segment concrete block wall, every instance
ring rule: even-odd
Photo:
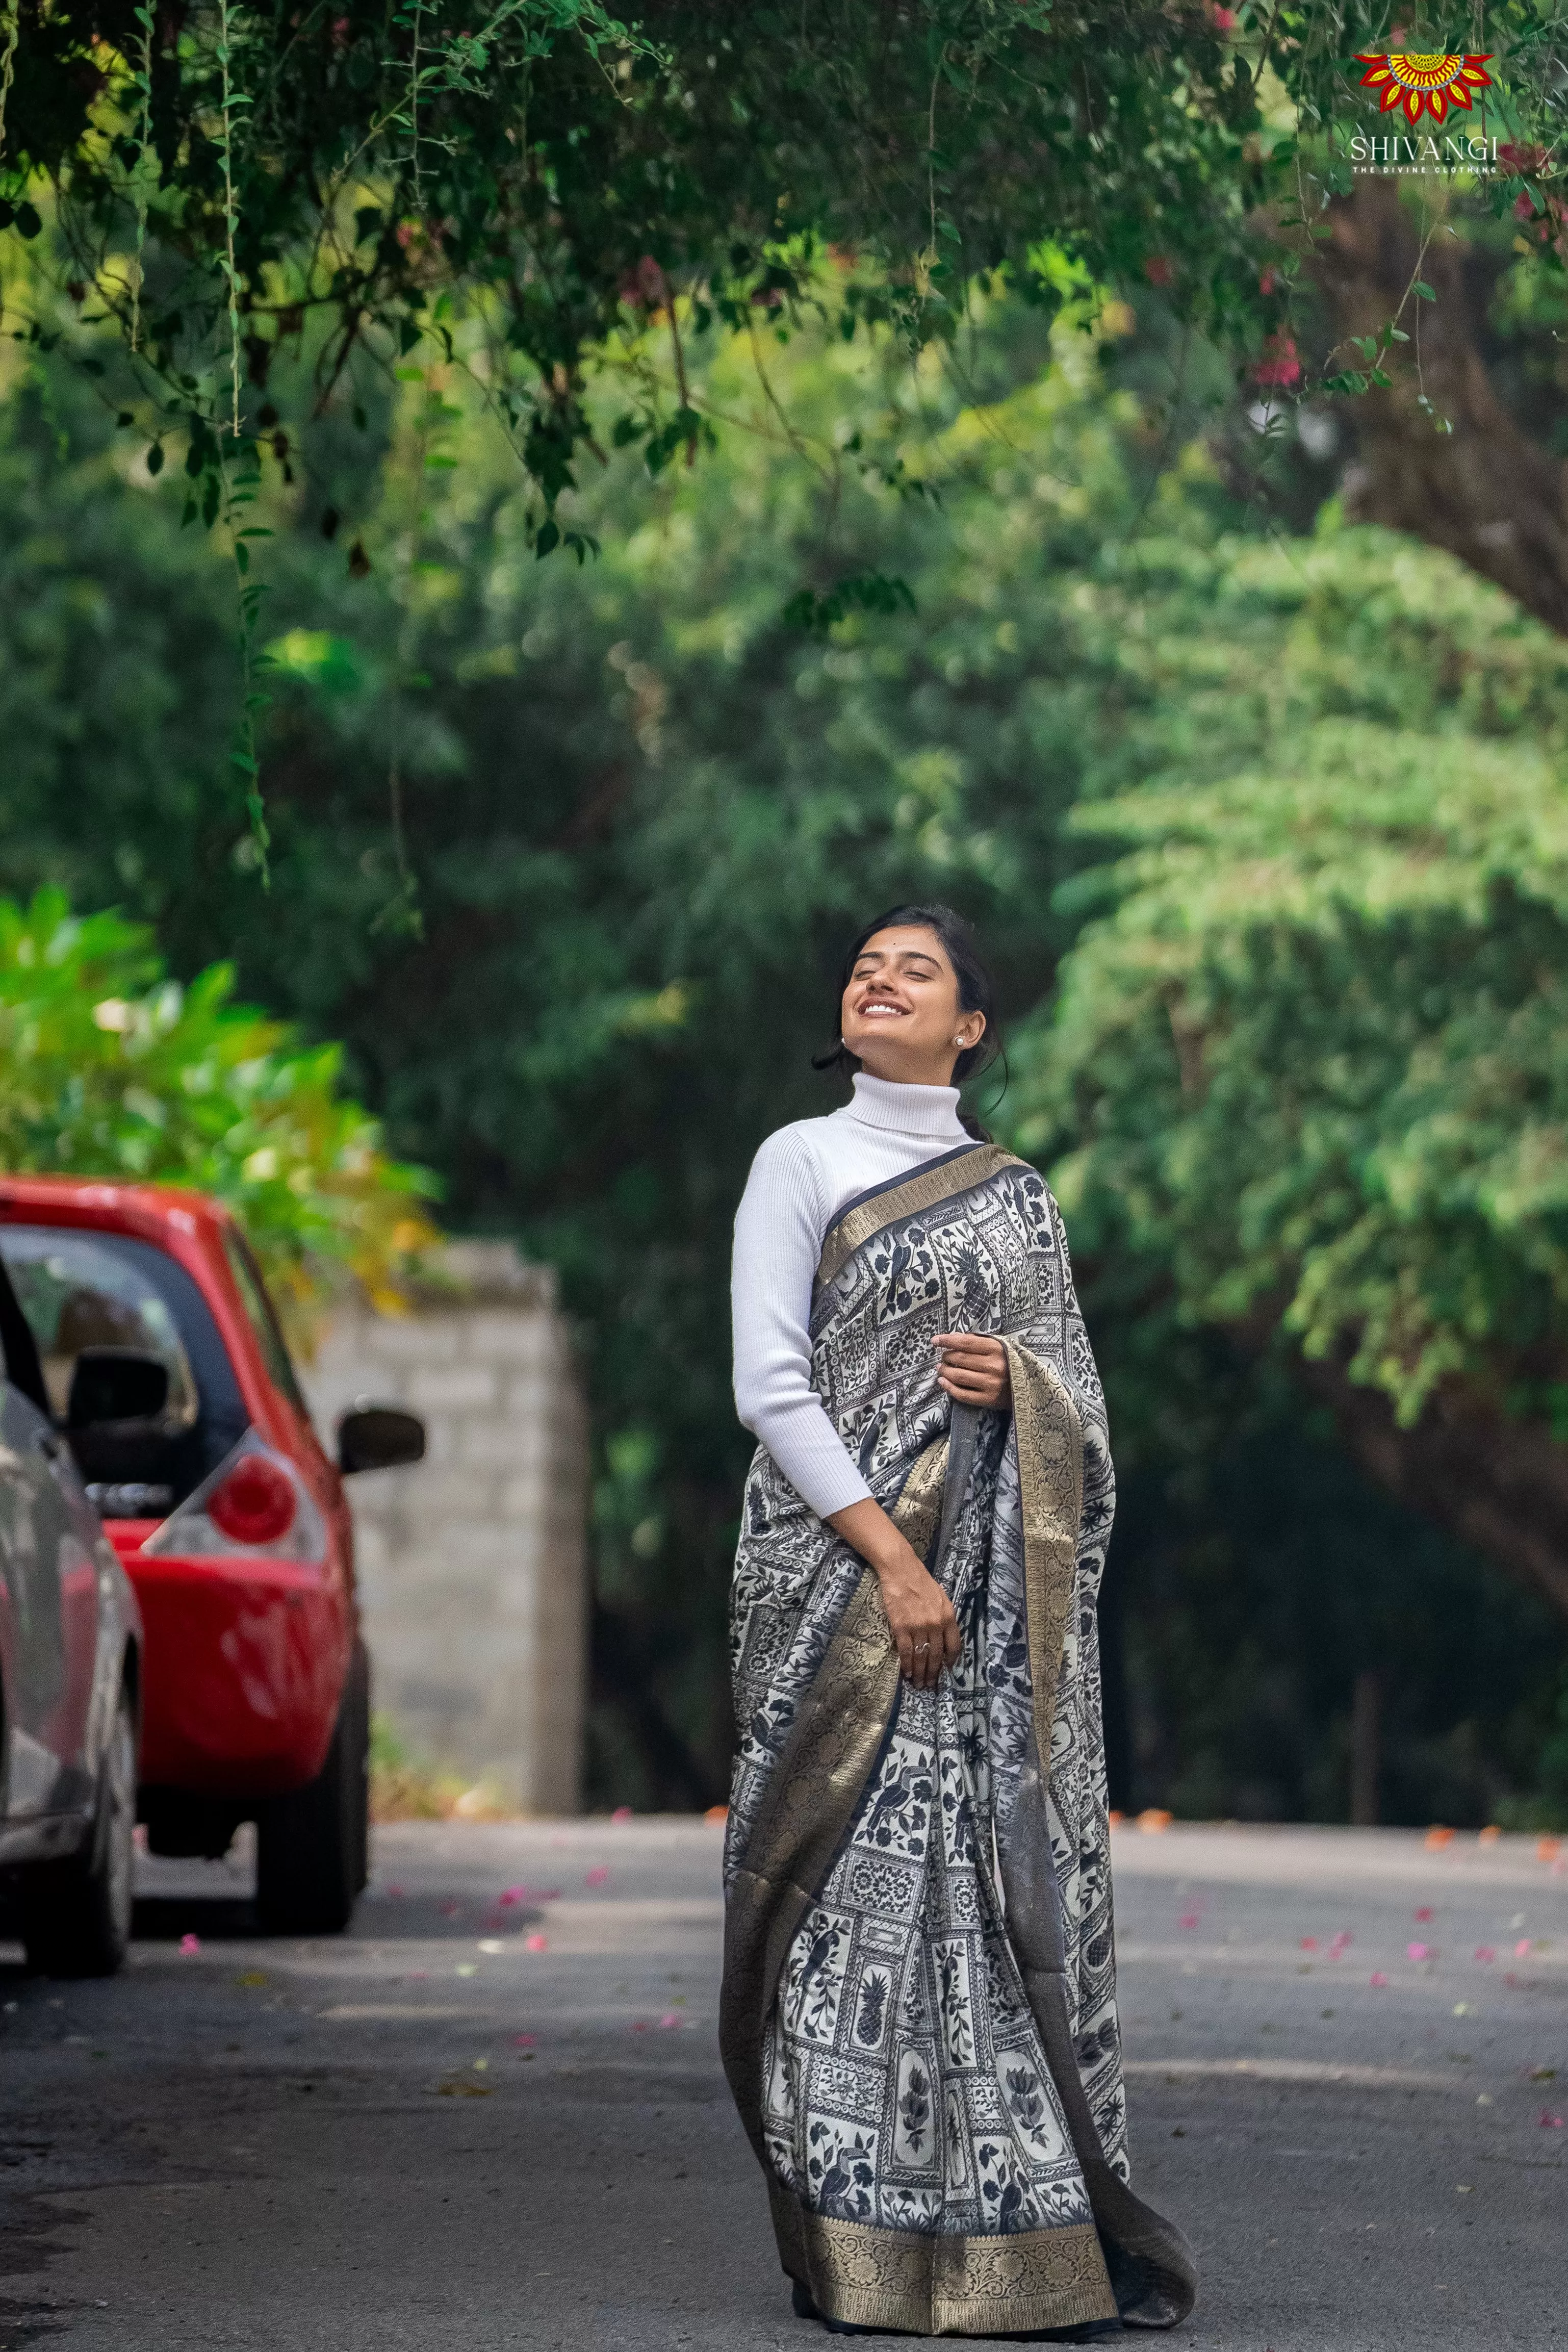
[[[553,1271],[523,1263],[511,1244],[467,1242],[447,1246],[414,1313],[388,1318],[356,1303],[335,1315],[302,1377],[325,1442],[356,1398],[405,1405],[426,1422],[427,1458],[413,1469],[361,1474],[347,1483],[354,1517],[361,1612],[373,1665],[375,1705],[389,1714],[412,1753],[492,1785],[521,1811],[568,1812],[579,1810],[586,1675],[586,1413],[568,1329],[556,1304]]]

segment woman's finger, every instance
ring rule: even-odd
[[[939,1337],[935,1343],[946,1360],[978,1363],[996,1364],[1005,1360],[1005,1351],[998,1341],[988,1339],[968,1338],[959,1335],[952,1337]]]

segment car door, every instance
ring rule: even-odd
[[[5,1806],[10,1818],[23,1819],[77,1805],[89,1789],[85,1748],[96,1645],[96,1572],[90,1547],[91,1515],[51,1412],[36,1339],[0,1260],[0,1580],[5,1587],[0,1634],[5,1654]]]
[[[85,1709],[67,1631],[77,1632],[78,1595],[68,1588],[80,1549],[55,1465],[64,1444],[37,1408],[7,1380],[0,1404],[0,1571],[5,1577],[9,1616],[8,1731],[9,1738],[8,1812],[12,1819],[41,1815],[77,1800]]]

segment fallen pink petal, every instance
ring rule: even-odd
[[[1432,1906],[1421,1906],[1416,1910],[1414,1916],[1416,1921],[1423,1923],[1430,1922],[1434,1916]]]
[[[610,1875],[609,1866],[605,1865],[597,1865],[591,1868],[585,1874],[585,1885],[590,1887],[597,1887],[606,1883]]]
[[[1495,1948],[1484,1945],[1477,1947],[1474,1957],[1477,1961],[1483,1964],[1490,1964],[1496,1960],[1497,1955]]]
[[[1564,2118],[1561,2116],[1552,2115],[1543,2108],[1539,2119],[1540,2127],[1546,2128],[1560,2129],[1565,2127]]]
[[[682,2017],[674,2012],[668,2012],[660,2018],[659,2022],[661,2030],[669,2030],[679,2029],[683,2022]]]
[[[543,1934],[536,1933],[528,1936],[525,1940],[525,1949],[539,1953],[548,1949],[548,1939]]]
[[[513,2037],[514,2046],[521,2048],[530,2048],[536,2045],[537,2037],[530,2033],[519,2033]]]
[[[1521,1938],[1513,1948],[1513,1957],[1517,1959],[1521,1959],[1529,1956],[1531,1948],[1531,1942],[1529,1938]]]
[[[1182,1916],[1177,1923],[1182,1929],[1196,1929],[1201,1923],[1199,1913],[1192,1912]]]
[[[526,1889],[519,1885],[504,1890],[497,1899],[498,1906],[510,1906],[524,1900]]]
[[[622,1805],[612,1810],[610,1818],[612,1823],[621,1824],[631,1822],[633,1818],[633,1810],[629,1806]]]
[[[1424,1961],[1433,1957],[1432,1948],[1422,1942],[1413,1941],[1407,1945],[1407,1958],[1413,1961]]]
[[[1308,1936],[1301,1938],[1300,1948],[1306,1951],[1316,1951],[1319,1948],[1318,1939],[1314,1937]]]
[[[1371,1986],[1377,1988],[1386,1988],[1390,1980],[1386,1974],[1381,1971],[1374,1971],[1369,1979]]]
[[[181,1937],[178,1948],[183,1955],[193,1955],[201,1950],[200,1939],[194,1933],[186,1933]]]

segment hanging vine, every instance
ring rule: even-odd
[[[0,13],[1,41],[0,51],[0,158],[4,158],[6,143],[7,114],[14,75],[16,52],[19,37],[20,0],[10,0]]]
[[[257,646],[257,620],[267,585],[252,574],[251,545],[274,535],[267,527],[245,520],[255,505],[260,484],[259,467],[253,444],[238,444],[235,458],[223,458],[225,522],[228,529],[236,582],[242,698],[230,759],[244,782],[245,807],[254,856],[265,886],[269,885],[271,837],[261,785],[257,722],[272,698],[259,685],[259,675],[269,659]]]
[[[223,267],[226,288],[230,343],[229,355],[232,394],[232,432],[236,444],[240,435],[240,284],[235,257],[235,232],[237,222],[234,164],[235,113],[248,105],[248,98],[235,89],[232,70],[232,26],[228,0],[218,0],[219,24],[218,57],[222,79],[220,145],[223,173],[225,232]]]
[[[149,206],[148,194],[149,175],[156,169],[151,126],[152,12],[146,0],[138,0],[133,13],[140,31],[137,51],[138,140],[132,173],[132,199],[135,215],[135,236],[131,283],[131,307],[129,335],[130,350],[133,355],[138,352],[141,341],[142,280]]]

